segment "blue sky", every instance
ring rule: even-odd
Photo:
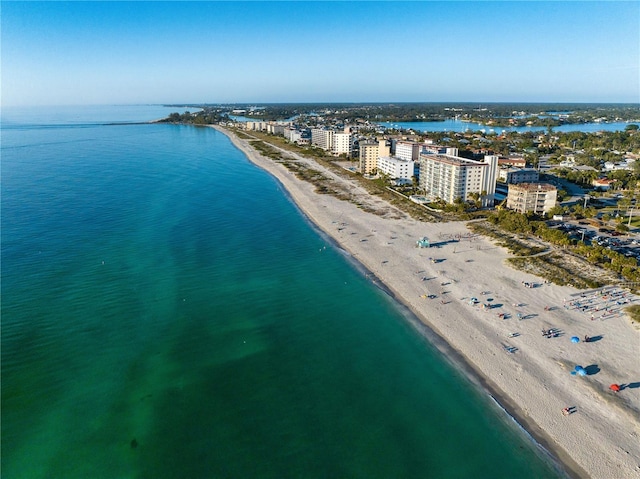
[[[45,105],[162,103],[427,101],[616,102],[640,102],[640,2],[546,2],[432,1],[394,2],[262,2],[2,2],[2,87],[2,105]]]

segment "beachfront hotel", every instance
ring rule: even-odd
[[[369,175],[375,172],[377,168],[377,163],[379,155],[379,143],[376,141],[364,141],[359,143],[359,171],[364,175]]]
[[[419,158],[420,164],[420,173],[419,186],[426,194],[443,200],[448,203],[452,203],[458,198],[467,201],[472,193],[484,194],[481,199],[482,207],[493,207],[498,169],[498,157],[493,155],[486,155],[483,161],[472,160],[450,155],[421,153]]]
[[[531,212],[541,215],[547,213],[556,205],[557,195],[557,190],[555,186],[543,183],[523,183],[521,184],[513,184],[509,186],[506,207],[521,213]]]
[[[246,121],[248,122],[244,122],[244,129],[248,131],[262,131],[266,130],[267,124],[267,122],[263,121]]]
[[[333,155],[337,156],[341,154],[351,155],[353,148],[353,136],[348,131],[340,132],[331,129],[315,128],[311,130],[311,143],[326,151],[330,151]]]
[[[418,161],[420,150],[419,152],[420,147],[419,143],[415,142],[407,141],[399,141],[395,143],[395,157],[408,161]]]
[[[328,129],[314,128],[311,131],[311,144],[320,148],[326,151],[330,150],[333,144],[333,138],[336,132]]]
[[[378,172],[387,176],[390,178],[398,180],[405,180],[410,181],[414,175],[414,161],[397,157],[383,156],[378,158],[377,166]]]
[[[380,157],[388,157],[391,155],[389,146],[386,139],[378,139],[376,140],[368,140],[360,141],[359,146],[359,153],[358,157],[359,161],[359,171],[364,175],[368,175],[375,174],[379,168],[378,161]]]
[[[291,122],[281,121],[248,121],[244,123],[244,129],[248,131],[265,131],[268,133],[276,135],[284,135],[285,129],[291,126]]]
[[[350,157],[353,149],[353,135],[347,132],[341,133],[336,132],[333,136],[333,144],[331,148],[332,153],[337,156],[343,154],[345,154]]]

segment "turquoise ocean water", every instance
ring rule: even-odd
[[[417,332],[400,308],[305,220],[274,179],[254,166],[225,137],[212,129],[169,125],[106,125],[102,123],[156,119],[158,107],[112,108],[2,114],[2,478],[510,478],[561,478],[519,429]]]

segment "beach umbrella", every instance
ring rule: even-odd
[[[586,370],[580,365],[576,365],[574,369],[575,370],[570,373],[573,375],[585,376],[586,374]]]
[[[620,385],[613,383],[615,384],[611,384],[609,388],[610,389],[615,392],[619,392],[621,389]]]
[[[580,339],[578,338],[580,337],[575,336],[571,337],[571,342],[574,343],[579,343]]]

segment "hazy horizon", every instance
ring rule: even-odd
[[[459,101],[452,100],[432,101],[402,101],[381,100],[377,101],[288,101],[266,102],[256,101],[246,102],[152,102],[110,103],[54,104],[2,105],[3,108],[53,108],[57,107],[66,108],[89,107],[116,107],[153,106],[178,107],[191,107],[240,106],[244,107],[276,105],[399,105],[422,104],[463,105],[477,105],[481,106],[492,105],[540,105],[544,106],[551,105],[594,105],[613,106],[618,105],[625,106],[638,105],[638,102],[574,102],[552,101]]]

